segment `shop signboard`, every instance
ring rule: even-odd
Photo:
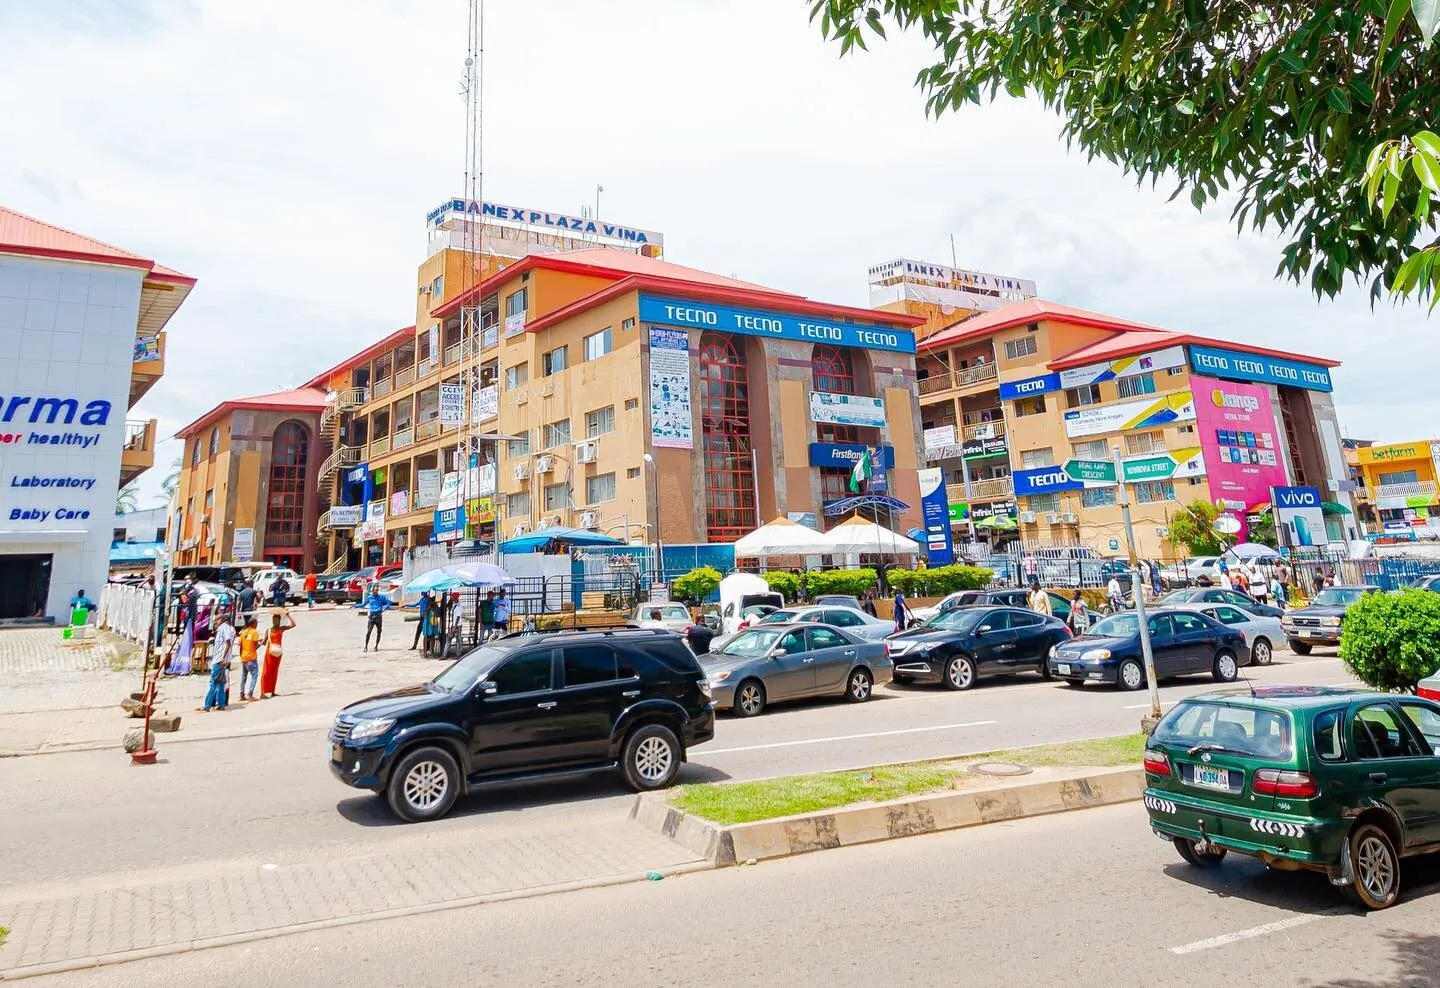
[[[1189,346],[1190,364],[1196,372],[1210,376],[1248,382],[1294,387],[1325,392],[1333,391],[1329,369],[1321,365],[1302,361],[1192,344]]]
[[[247,562],[254,559],[254,528],[236,528],[234,531],[231,556],[232,560],[238,562]]]
[[[477,472],[477,482],[474,494],[482,497],[494,495],[497,489],[497,467],[495,463],[486,462],[478,465]]]
[[[1267,387],[1192,376],[1191,383],[1197,398],[1197,426],[1212,498],[1236,511],[1242,522],[1241,537],[1245,537],[1244,513],[1250,506],[1269,499],[1271,487],[1285,486],[1289,481],[1280,454],[1280,432]]]
[[[158,360],[160,356],[158,335],[143,335],[137,337],[135,341],[133,361],[137,363]]]
[[[940,449],[957,445],[956,430],[955,425],[946,425],[923,430],[923,447],[927,453]]]
[[[461,501],[460,486],[460,474],[455,471],[445,472],[442,478],[440,490],[437,502],[437,506],[441,509],[458,507]]]
[[[1064,466],[1056,465],[1012,472],[1015,495],[1021,496],[1082,489],[1085,483],[1071,478]]]
[[[877,468],[893,469],[895,464],[894,448],[888,445],[872,446],[856,443],[829,443],[815,442],[809,444],[809,464],[813,467],[852,469],[856,463],[868,448],[871,452],[872,458]]]
[[[962,453],[964,459],[969,460],[999,455],[1008,455],[1008,443],[1005,435],[993,436],[995,435],[968,438],[963,442]]]
[[[1317,488],[1312,486],[1278,486],[1271,489],[1270,499],[1274,515],[1276,531],[1286,545],[1296,547],[1324,545],[1327,541],[1321,494]]]
[[[1139,429],[1155,428],[1196,419],[1195,401],[1191,390],[1174,393],[1108,405],[1086,407],[1065,412],[1065,427],[1067,436],[1073,438]]]
[[[948,520],[952,524],[960,524],[969,520],[971,516],[970,506],[967,502],[949,503],[947,509]]]
[[[407,490],[400,490],[392,493],[390,500],[390,509],[392,517],[397,517],[403,515],[408,514],[410,510],[409,501],[409,495]]]
[[[475,526],[494,523],[496,519],[496,513],[495,498],[488,496],[468,500],[465,511],[470,525]]]
[[[978,522],[995,516],[1004,517],[1014,517],[1016,513],[1016,502],[1012,500],[978,504],[971,504],[970,513],[971,520]]]
[[[640,294],[638,313],[641,322],[660,325],[678,326],[764,337],[913,354],[916,350],[914,334],[910,331],[879,323],[868,325],[846,322],[834,322],[806,315],[738,308],[695,300],[667,298]]]
[[[925,468],[917,472],[920,492],[927,558],[930,565],[948,565],[954,562],[954,549],[950,526],[948,498],[942,470],[935,468]]]
[[[335,528],[353,528],[362,522],[363,505],[334,505],[329,509],[330,517],[330,527]],[[237,543],[241,530],[236,530]]]
[[[1001,400],[1018,400],[1062,389],[1058,372],[1041,375],[1012,381],[1003,381],[999,383],[999,392]]]
[[[464,410],[464,389],[462,384],[441,384],[439,388],[439,420],[442,425],[457,425],[463,420]]]
[[[787,512],[787,519],[791,521],[809,528],[818,530],[818,521],[816,513],[812,512]]]
[[[456,541],[463,537],[467,521],[466,509],[462,507],[445,508],[434,511],[433,527],[435,541],[442,542]]]
[[[524,309],[506,316],[503,323],[504,329],[504,334],[507,339],[511,337],[519,335],[525,331],[527,313]]]
[[[385,501],[378,499],[370,502],[366,505],[364,521],[356,528],[354,538],[357,545],[365,542],[383,540],[385,529]]]
[[[443,472],[437,468],[426,468],[416,470],[416,482],[415,507],[419,509],[432,508],[438,505]]]
[[[368,463],[362,463],[347,470],[345,474],[345,479],[347,484],[363,484],[368,480],[369,468]]]
[[[472,422],[477,424],[489,421],[498,417],[499,402],[498,393],[498,385],[492,384],[487,386],[475,388],[472,404]]]
[[[810,393],[810,417],[813,422],[865,427],[881,428],[885,427],[885,410],[883,400],[879,398],[817,391]]]
[[[1059,373],[1061,387],[1066,389],[1158,371],[1184,367],[1187,362],[1183,346],[1175,346],[1145,354],[1133,355],[1064,370]]]
[[[1373,463],[1391,463],[1399,461],[1414,460],[1430,458],[1431,454],[1429,448],[1424,443],[1402,443],[1362,447],[1356,450],[1357,460],[1360,464]]]
[[[687,331],[652,326],[649,330],[651,445],[655,447],[686,449],[694,449],[689,336]]]
[[[581,217],[522,207],[503,205],[491,202],[457,198],[445,201],[427,213],[427,228],[435,230],[456,215],[471,220],[477,217],[483,225],[513,226],[535,233],[546,233],[578,239],[599,238],[636,246],[648,244],[663,246],[663,235],[658,232],[603,221],[595,217]]]

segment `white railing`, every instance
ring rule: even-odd
[[[1376,498],[1391,498],[1421,496],[1434,496],[1437,491],[1437,484],[1433,481],[1426,481],[1422,482],[1415,482],[1378,485],[1375,489]]]
[[[388,377],[376,381],[373,387],[373,397],[378,398],[390,393],[393,386],[392,380]]]
[[[416,378],[416,370],[414,364],[396,372],[394,376],[394,387],[397,389],[403,388],[413,383]]]
[[[101,591],[97,611],[97,627],[108,629],[128,639],[138,642],[148,641],[153,629],[155,591],[143,587],[112,583],[107,583]]]
[[[369,458],[374,459],[386,454],[391,450],[391,441],[389,437],[383,437],[373,440],[369,445]]]
[[[414,440],[414,430],[410,427],[406,427],[396,431],[393,435],[391,449],[396,450],[410,446]]]

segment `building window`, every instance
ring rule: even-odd
[[[638,409],[638,398],[630,398],[625,400],[624,407],[626,411],[633,411]]]
[[[562,346],[544,354],[542,358],[542,376],[550,376],[566,369],[566,364],[568,347]]]
[[[1417,470],[1412,469],[1403,471],[1383,472],[1378,475],[1378,481],[1381,486],[1419,483]]]
[[[1130,434],[1125,437],[1125,445],[1127,454],[1134,455],[1155,452],[1162,452],[1166,450],[1163,432],[1159,431]]]
[[[1031,469],[1054,465],[1054,454],[1052,448],[1026,450],[1022,452],[1022,468]]]
[[[204,502],[204,509],[207,516],[213,512],[214,504],[214,490],[212,489],[207,491]]]
[[[1107,446],[1107,441],[1103,439],[1072,443],[1073,454],[1075,458],[1091,460],[1110,460],[1110,452]]]
[[[507,390],[513,390],[525,384],[528,380],[528,362],[507,368],[505,372],[506,386]]]
[[[1009,361],[1036,354],[1038,350],[1037,337],[1028,335],[1017,339],[1006,341],[1004,345],[1005,358]]]
[[[622,330],[629,330],[634,328],[636,324],[636,319],[632,317],[623,319],[622,324]]]
[[[611,352],[613,343],[611,327],[607,327],[597,333],[584,337],[584,359],[588,361],[596,359]]]
[[[528,491],[505,495],[505,518],[528,517],[530,513],[530,502]]]
[[[218,454],[220,439],[220,429],[217,427],[212,429],[209,446],[209,457],[213,459]]]
[[[301,548],[304,544],[304,525],[309,437],[307,430],[298,422],[288,421],[278,427],[273,435],[264,543],[266,547]]]
[[[1087,488],[1081,491],[1081,502],[1083,508],[1096,508],[1116,505],[1116,487],[1107,487]]]
[[[626,475],[627,479],[638,479],[641,474],[641,469],[637,467],[627,468]]]
[[[1054,492],[1027,496],[1027,509],[1038,514],[1058,511],[1060,507],[1059,493]]]
[[[1101,400],[1099,388],[1097,384],[1089,384],[1069,389],[1065,393],[1067,407],[1072,408],[1098,404]]]
[[[191,460],[192,467],[198,467],[201,457],[201,440],[197,437],[193,444]]]
[[[1184,367],[1171,367],[1166,370],[1167,376],[1178,376],[1186,372]]]
[[[571,440],[570,421],[567,419],[544,425],[543,430],[543,448],[548,449],[569,444]]]
[[[1146,373],[1130,377],[1120,378],[1117,382],[1117,393],[1119,398],[1131,398],[1155,393],[1156,389],[1154,373]]]
[[[1042,395],[1015,400],[1014,404],[1016,416],[1021,417],[1045,413],[1046,408],[1045,397]]]
[[[528,428],[524,433],[516,438],[507,441],[507,455],[510,457],[527,456],[531,451],[530,434]]]
[[[756,507],[748,398],[748,373],[742,350],[736,348],[733,337],[708,331],[701,335],[698,358],[698,386],[702,430],[701,445],[704,467],[707,541],[721,543],[732,542],[756,528]]]
[[[586,413],[586,438],[595,438],[613,432],[615,428],[614,406],[612,405]]]
[[[1195,426],[1190,424],[1182,424],[1177,427],[1177,432],[1180,434],[1195,434]]]
[[[616,474],[612,472],[607,474],[586,478],[586,495],[588,504],[594,504],[614,500],[616,496]]]
[[[1132,487],[1137,503],[1149,503],[1176,500],[1174,486],[1172,481],[1166,480],[1164,481],[1148,481],[1136,483]]]
[[[431,286],[431,303],[432,307],[440,302],[443,297],[443,290],[444,280],[443,274],[435,278]]]
[[[570,486],[568,481],[544,486],[544,508],[546,512],[563,510],[569,505],[570,497]]]
[[[524,314],[527,310],[527,289],[523,288],[507,297],[505,305],[505,314],[507,318],[515,315]]]

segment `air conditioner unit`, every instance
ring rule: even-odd
[[[597,462],[598,456],[598,443],[594,441],[581,442],[576,444],[576,459],[578,463],[593,463]]]
[[[592,511],[586,511],[581,513],[580,522],[580,527],[588,529],[593,529],[598,527],[599,519],[598,512]]]
[[[1036,520],[1036,513],[1032,511],[1021,511],[1019,514],[1019,520],[1023,523],[1034,523]]]
[[[1156,535],[1162,538],[1168,538],[1170,531],[1168,527],[1160,526],[1155,529]]]
[[[520,523],[515,526],[514,531],[514,536],[522,536],[528,533],[529,529],[528,525],[525,523]]]
[[[523,390],[512,392],[512,403],[517,406],[526,404],[528,401],[528,393]]]
[[[1067,525],[1071,525],[1078,524],[1078,520],[1077,515],[1073,512],[1066,512],[1062,514],[1062,522]]]
[[[536,472],[542,474],[554,472],[554,457],[550,455],[542,455],[537,459],[536,466]]]
[[[1061,516],[1059,512],[1051,512],[1047,514],[1047,523],[1051,525],[1056,525],[1060,524]]]
[[[514,465],[513,475],[516,480],[523,480],[528,479],[530,472],[530,466],[528,462],[519,462]]]

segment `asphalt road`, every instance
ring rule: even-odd
[[[162,879],[202,864],[283,863],[401,841],[418,843],[430,838],[547,831],[624,819],[633,796],[609,776],[489,791],[463,800],[449,818],[421,827],[399,825],[377,797],[343,787],[329,774],[323,730],[165,745],[160,766],[133,768],[115,751],[81,752],[0,760],[0,788],[15,809],[0,815],[0,851],[7,886],[66,887],[83,880]],[[820,701],[773,709],[753,721],[722,717],[714,742],[694,749],[681,781],[746,779],[944,756],[1133,731],[1148,706],[1146,695],[1092,687],[1077,690],[1028,676],[986,682],[966,694],[919,686],[883,688],[867,705]],[[1282,652],[1273,666],[1247,670],[1253,683],[1344,683],[1348,678],[1336,658],[1321,656],[1298,659]],[[1161,687],[1164,702],[1215,687],[1207,678]]]
[[[801,856],[752,867],[478,907],[313,933],[36,980],[37,985],[111,986],[512,984],[517,985],[788,985],[967,984],[1082,986],[1429,986],[1440,969],[1440,937],[1433,921],[1440,894],[1440,861],[1406,867],[1407,894],[1396,908],[1371,915],[1352,910],[1318,875],[1270,873],[1256,863],[1232,857],[1216,870],[1196,870],[1149,833],[1141,807],[1130,804]]]

